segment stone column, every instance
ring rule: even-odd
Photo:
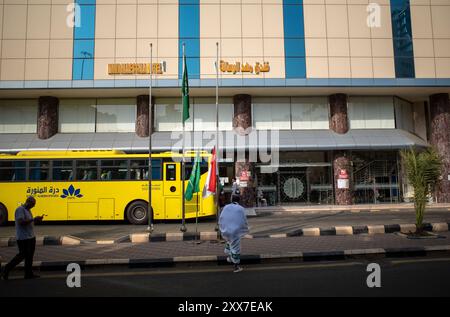
[[[238,180],[241,176],[243,171],[249,172],[249,177],[248,181],[245,181],[247,187],[242,187],[240,183],[241,200],[240,204],[245,207],[254,207],[256,204],[256,195],[254,179],[255,175],[254,162],[248,162],[246,159],[246,162],[235,162],[235,175]],[[243,182],[241,179],[241,183]]]
[[[329,96],[330,110],[330,129],[339,134],[344,134],[348,132],[349,128],[347,112],[347,95],[343,94],[335,94]]]
[[[39,139],[47,139],[55,135],[58,131],[58,111],[59,99],[55,97],[47,96],[43,96],[38,98],[38,107],[37,134]]]
[[[249,133],[252,126],[251,107],[251,103],[252,103],[250,95],[242,94],[233,96],[234,109],[233,128],[237,133],[241,135],[245,135]]]
[[[252,126],[251,107],[252,102],[250,95],[240,94],[233,97],[234,109],[233,128],[236,133],[242,136],[249,134],[251,131]],[[246,183],[246,187],[240,187],[241,199],[241,205],[245,207],[254,207],[256,204],[256,199],[254,179],[255,175],[254,166],[255,162],[249,162],[247,155],[245,162],[235,162],[235,171],[236,179],[240,179],[242,171],[250,172],[248,181],[243,181]]]
[[[333,159],[334,181],[335,203],[338,205],[349,205],[353,204],[353,193],[352,170],[352,164],[349,153],[346,151],[338,151],[334,153]],[[329,123],[330,129],[336,133],[343,134],[347,133],[349,130],[349,125],[347,111],[347,95],[343,94],[335,94],[329,96],[330,112],[330,121]],[[346,170],[349,177],[349,189],[338,189],[338,182],[340,171],[344,169]]]
[[[352,170],[352,165],[351,158],[347,155],[345,151],[338,151],[334,153],[333,165],[334,173],[334,181],[335,201],[336,205],[349,205],[353,204],[353,193]],[[338,182],[340,171],[344,169],[346,170],[349,177],[349,189],[338,189]]]
[[[448,176],[450,173],[450,107],[449,94],[445,93],[437,94],[430,96],[430,125],[431,129],[430,134],[430,142],[435,148],[441,156],[443,160],[442,180],[436,190],[435,195],[438,203],[450,203],[450,183]]]
[[[136,115],[136,119],[135,130],[136,134],[140,137],[149,137],[149,95],[139,95],[136,99],[137,108]],[[152,133],[154,130],[154,98],[152,98],[152,120],[151,125]]]

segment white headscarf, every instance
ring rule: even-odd
[[[222,211],[220,215],[219,222],[219,226],[223,237],[227,240],[232,241],[242,237],[248,233],[248,225],[246,216],[245,211],[243,207],[236,203],[232,203],[225,206]]]

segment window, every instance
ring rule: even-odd
[[[61,99],[59,106],[59,131],[62,133],[95,132],[96,100],[94,99]]]
[[[2,182],[13,181],[25,181],[26,179],[26,162],[24,161],[0,161],[0,181]]]
[[[100,171],[101,169],[100,175],[100,179],[103,180],[123,180],[127,179],[128,166],[127,165],[128,161],[126,160],[101,160]]]
[[[351,129],[391,129],[395,128],[393,97],[381,97],[350,97],[348,103],[348,111]]]
[[[216,131],[216,102],[214,98],[194,98],[194,131]],[[219,99],[218,113],[219,121],[219,131],[228,131],[232,130],[233,110],[234,106],[230,98],[225,98],[223,99]]]
[[[76,179],[79,180],[84,181],[88,181],[97,180],[97,161],[95,160],[79,160],[81,161],[76,161]]]
[[[172,181],[176,180],[176,164],[167,164],[166,167],[166,181]]]
[[[187,181],[190,177],[192,172],[194,162],[192,161],[190,162],[186,162],[185,165],[185,177]],[[208,163],[205,159],[201,159],[200,166],[200,174],[202,175],[208,172]]]
[[[399,98],[395,98],[395,103],[396,125],[397,129],[401,129],[414,133],[414,126],[413,105],[409,102],[405,100]]]
[[[130,160],[130,180],[144,180],[148,179],[148,160]],[[152,159],[152,180],[162,180],[161,159]]]
[[[29,164],[29,180],[32,181],[46,181],[50,180],[49,173],[49,161],[30,161]]]
[[[37,133],[37,100],[0,100],[0,133]]]
[[[128,99],[121,98],[119,99],[98,99],[97,106],[97,113],[96,132],[135,132],[136,110],[136,106],[135,99],[132,98]]]
[[[180,98],[164,98],[162,99],[157,99],[155,102],[155,131],[182,131],[182,107]],[[193,112],[192,99],[190,102],[190,117],[185,123],[185,131],[193,131]]]
[[[290,108],[290,98],[255,98],[253,102],[253,124],[256,129],[262,129],[266,130],[277,129],[291,129]]]
[[[306,130],[315,129],[329,129],[329,109],[328,102],[326,97],[306,97],[304,98],[292,98],[291,102],[292,120],[292,129]]]
[[[74,179],[73,176],[73,162],[70,160],[59,160],[57,161],[53,161],[53,180],[60,181],[71,181]]]

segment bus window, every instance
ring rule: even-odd
[[[30,161],[29,164],[30,169],[29,170],[29,180],[34,181],[48,181],[49,179],[49,161]]]
[[[185,172],[186,178],[187,180],[190,176],[192,172],[193,167],[193,163],[192,161],[190,162],[186,162],[185,165]],[[208,163],[205,159],[201,159],[203,160],[200,163],[200,174],[202,175],[208,172]]]
[[[9,181],[25,181],[26,179],[26,165],[25,161],[0,161],[0,181],[4,182]]]
[[[127,178],[127,173],[128,169],[127,164],[127,160],[101,160],[101,170],[100,179],[103,180],[126,180]]]
[[[72,161],[64,160],[66,161],[53,161],[53,180],[62,181],[72,181],[73,179],[73,170]]]
[[[166,181],[172,181],[176,180],[176,164],[167,164],[166,167]]]
[[[130,179],[133,180],[141,180],[148,179],[148,160],[131,160],[130,163]],[[152,180],[162,180],[161,163],[161,159],[152,159]]]
[[[76,162],[76,174],[77,180],[86,181],[98,180],[97,179],[97,161],[95,160],[79,160],[77,161]]]

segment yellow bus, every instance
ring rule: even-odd
[[[127,154],[121,151],[32,151],[20,152],[14,155],[0,154],[0,225],[14,220],[15,209],[31,195],[37,199],[37,204],[33,211],[34,215],[46,214],[45,221],[96,220],[127,220],[133,224],[148,224],[148,154]],[[154,220],[182,219],[182,209],[181,154],[169,152],[152,154],[152,211]],[[185,201],[185,219],[215,215],[216,209],[213,195],[203,199],[201,192],[194,195],[192,201]],[[202,189],[206,181],[209,162],[211,158],[209,153],[202,151],[200,155],[201,159],[201,180],[200,185]],[[190,163],[186,163],[186,180],[189,179],[195,152],[188,152],[184,155]]]

